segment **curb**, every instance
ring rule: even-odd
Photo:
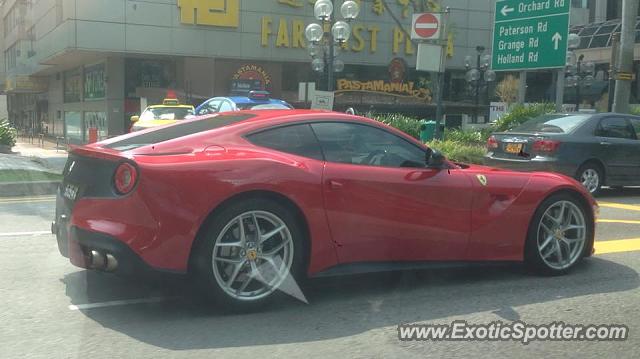
[[[17,197],[22,196],[45,195],[51,195],[56,194],[60,181],[36,181],[32,182],[14,182],[0,183],[0,197]]]

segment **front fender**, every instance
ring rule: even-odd
[[[522,261],[524,257],[524,245],[527,237],[528,229],[535,211],[544,200],[555,193],[563,191],[569,191],[580,196],[586,206],[589,215],[593,221],[597,204],[591,195],[575,180],[563,175],[551,173],[525,173],[505,171],[488,171],[480,173],[469,173],[475,176],[481,175],[486,176],[486,185],[482,185],[480,180],[474,181],[474,195],[472,213],[472,231],[466,257],[470,260],[489,260]]]

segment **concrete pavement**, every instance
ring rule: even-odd
[[[49,171],[56,173],[62,173],[67,157],[67,153],[65,149],[61,147],[56,149],[55,143],[46,140],[42,145],[38,144],[34,144],[22,141],[17,143],[13,150],[17,155],[31,160],[34,162],[39,164]]]
[[[569,275],[549,278],[530,275],[517,266],[491,267],[481,270],[448,270],[408,272],[312,280],[304,290],[310,305],[284,299],[263,312],[243,315],[228,315],[199,301],[182,281],[168,278],[157,282],[141,282],[75,268],[59,255],[53,236],[46,234],[55,207],[52,196],[20,199],[0,199],[0,259],[4,275],[0,277],[2,335],[0,345],[5,358],[211,358],[278,357],[335,358],[408,357],[523,357],[634,358],[640,348],[640,314],[637,309],[640,298],[640,248],[629,248],[624,252],[598,255],[588,260]],[[561,321],[576,324],[627,324],[632,337],[626,342],[536,342],[526,345],[510,342],[399,342],[396,325],[403,323],[449,323],[454,320],[464,320],[475,323],[518,320],[539,324]],[[602,207],[597,237],[598,243],[640,238],[640,225],[632,222],[640,219],[640,195],[634,190],[607,193],[601,202],[633,206],[626,209]]]

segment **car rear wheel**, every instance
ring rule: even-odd
[[[525,260],[527,265],[538,272],[544,274],[556,275],[565,273],[575,266],[585,255],[587,246],[592,235],[593,228],[592,224],[588,222],[586,213],[582,204],[573,197],[566,194],[552,196],[544,201],[537,210],[531,223],[525,248]]]
[[[600,192],[603,182],[604,178],[601,169],[597,165],[590,163],[584,165],[578,170],[577,179],[592,195],[596,195]]]
[[[218,213],[203,237],[202,245],[198,248],[196,274],[201,279],[197,282],[213,300],[231,310],[251,310],[262,306],[270,301],[285,282],[290,286],[303,273],[302,253],[303,233],[292,212],[287,208],[273,201],[262,199],[249,199],[229,206]]]

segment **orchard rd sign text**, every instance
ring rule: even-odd
[[[565,66],[569,23],[570,0],[506,0],[496,2],[496,20],[494,28],[492,69],[498,71],[538,69],[551,68],[561,68]]]

